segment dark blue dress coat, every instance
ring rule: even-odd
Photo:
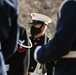
[[[76,75],[76,57],[72,58],[62,58],[62,56],[66,55],[71,51],[76,51],[76,1],[74,0],[64,0],[59,10],[58,17],[57,25],[56,30],[56,32],[54,36],[50,42],[45,45],[43,45],[41,49],[38,50],[37,55],[37,60],[41,63],[46,63],[51,61],[55,61],[55,69],[54,71],[55,75]]]

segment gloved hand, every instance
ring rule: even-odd
[[[38,62],[37,58],[37,54],[38,50],[42,47],[41,46],[37,46],[34,52],[34,58],[36,62]]]

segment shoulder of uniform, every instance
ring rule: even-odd
[[[74,0],[64,0],[59,9],[59,19],[61,16],[61,14],[64,10],[66,13],[67,9],[69,13],[70,10],[71,13],[73,9],[74,11],[74,7],[76,10],[76,1]]]

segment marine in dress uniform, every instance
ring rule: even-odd
[[[28,59],[28,51],[30,51],[30,50],[28,50],[28,48],[23,46],[24,46],[28,46],[28,36],[27,35],[26,29],[24,27],[20,26],[20,35],[19,35],[20,37],[19,36],[18,47],[17,47],[17,50],[16,53],[14,53],[14,55],[12,57],[7,60],[6,60],[6,65],[7,67],[6,67],[7,68],[7,73],[8,73],[8,75],[27,75],[27,72],[28,72],[27,70],[28,70],[28,65],[29,65],[29,62],[28,61],[29,59]],[[23,45],[24,45],[24,46]]]
[[[34,53],[34,57],[36,61],[42,63],[46,63],[51,61],[55,61],[55,68],[54,75],[76,75],[76,0],[64,0],[60,7],[58,15],[58,19],[57,23],[56,32],[54,36],[47,44],[40,47],[39,45],[38,49],[37,47]]]
[[[40,74],[39,69],[42,69],[42,68],[40,68],[41,67],[41,64],[40,65],[38,65],[38,63],[34,60],[33,54],[34,54],[34,51],[37,46],[40,46],[46,43],[49,41],[49,38],[46,36],[45,31],[46,31],[47,25],[53,21],[50,18],[42,14],[39,14],[39,13],[31,13],[32,20],[30,21],[30,24],[31,24],[31,30],[30,30],[30,33],[31,33],[30,39],[31,39],[33,46],[33,47],[30,49],[30,66],[29,66],[29,73],[30,75],[42,75],[42,73]],[[51,64],[49,64],[48,63],[46,64],[46,68],[47,68],[47,75],[52,75],[52,70],[53,70],[53,68]],[[51,71],[49,71],[49,68]],[[39,66],[37,67],[37,65]],[[38,68],[38,71],[37,68]],[[39,67],[40,66],[40,67]],[[50,67],[49,66],[50,66]],[[38,67],[39,67],[39,68]]]
[[[18,17],[18,11],[17,4],[17,0],[0,0],[0,75],[7,75],[5,69],[6,71],[5,66],[4,59],[5,57],[5,60],[9,58],[9,57],[13,55],[13,54],[16,50],[17,44],[17,42],[19,38],[19,32]]]

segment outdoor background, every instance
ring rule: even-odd
[[[26,28],[28,35],[30,32],[30,27],[29,22],[31,19],[31,18],[30,14],[34,12],[40,13],[48,16],[53,20],[51,24],[48,25],[47,34],[49,37],[53,37],[53,36],[55,32],[56,23],[57,19],[57,13],[60,5],[63,0],[19,0],[19,20],[22,25]]]

